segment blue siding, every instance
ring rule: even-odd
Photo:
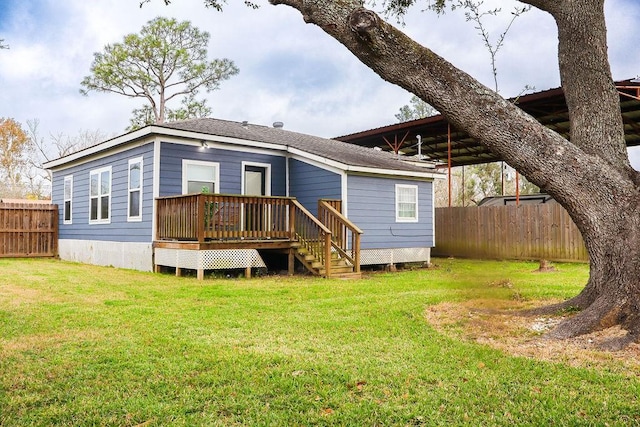
[[[432,182],[348,175],[348,218],[364,231],[361,243],[363,249],[379,249],[425,247],[432,247],[434,242],[433,227]],[[395,184],[418,185],[418,222],[411,223],[403,222],[396,222],[395,199]]]
[[[53,202],[59,206],[59,235],[61,239],[99,240],[125,242],[151,242],[152,236],[153,192],[152,186],[153,176],[153,144],[146,144],[103,158],[53,172],[52,196]],[[90,171],[111,165],[111,224],[89,224],[89,179]],[[134,222],[127,222],[128,176],[128,160],[143,156],[142,221]],[[72,210],[72,224],[63,224],[64,194],[64,176],[73,175]]]
[[[271,155],[219,149],[214,148],[203,150],[199,147],[194,146],[163,142],[161,146],[160,171],[160,181],[159,196],[168,196],[182,194],[182,159],[213,162],[220,163],[220,192],[224,194],[241,194],[242,161],[271,164],[271,196],[286,196],[286,180],[285,157]]]
[[[302,205],[315,215],[317,214],[317,204],[318,200],[323,198],[334,199],[342,199],[342,192],[341,177],[339,174],[293,159],[289,162],[289,174],[290,196],[296,197]]]

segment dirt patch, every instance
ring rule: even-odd
[[[4,284],[6,285],[0,285],[0,303],[6,303],[12,306],[18,306],[22,304],[36,304],[44,302],[52,302],[55,300],[51,296],[40,290],[18,286],[16,285]]]
[[[566,317],[560,316],[522,316],[518,314],[519,310],[534,308],[531,304],[519,301],[502,301],[472,300],[461,303],[443,303],[428,307],[425,313],[427,321],[443,334],[489,346],[511,355],[547,361],[564,363],[576,367],[598,367],[640,378],[640,344],[632,344],[617,352],[610,352],[599,349],[599,345],[605,341],[626,334],[618,326],[587,335],[567,340],[546,339],[544,335]]]

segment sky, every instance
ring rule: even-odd
[[[81,79],[89,73],[94,53],[101,52],[106,44],[121,42],[125,35],[138,32],[149,20],[162,16],[191,21],[192,25],[210,33],[209,58],[227,58],[234,61],[241,73],[221,83],[221,89],[205,95],[215,118],[266,125],[281,120],[286,129],[324,137],[334,137],[395,123],[399,107],[409,103],[412,94],[383,80],[362,64],[345,48],[317,27],[304,22],[299,12],[287,6],[272,6],[264,0],[258,0],[259,10],[247,9],[240,0],[230,0],[222,13],[205,8],[202,0],[175,0],[167,7],[162,0],[153,0],[141,8],[138,0],[0,0],[0,37],[11,48],[0,51],[0,117],[11,117],[26,127],[27,120],[38,119],[40,136],[46,139],[53,135],[76,135],[83,131],[99,131],[110,137],[124,133],[133,109],[141,106],[144,102],[114,94],[92,92],[86,97],[79,93]],[[527,84],[539,91],[560,86],[557,59],[557,34],[552,17],[534,8],[516,20],[497,55],[499,90],[504,97],[517,96]],[[490,87],[493,83],[489,55],[472,23],[466,22],[461,12],[448,13],[443,16],[421,11],[425,3],[411,9],[402,28],[407,34]],[[610,62],[614,80],[634,78],[640,74],[640,54],[637,47],[640,40],[640,2],[636,0],[606,0]],[[508,12],[520,3],[509,0],[486,0],[486,4],[499,4],[507,14],[487,22],[494,40],[504,28],[510,16]]]

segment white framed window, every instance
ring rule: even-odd
[[[64,194],[63,199],[64,203],[63,212],[63,224],[72,224],[72,209],[73,187],[73,176],[69,175],[64,177]]]
[[[90,172],[90,212],[89,223],[110,223],[111,193],[111,166],[94,170]]]
[[[396,192],[396,222],[418,222],[418,186],[414,185],[410,185],[396,184],[395,188]]]
[[[201,193],[219,193],[219,163],[202,161],[190,160],[183,159],[182,164],[182,194]]]
[[[143,170],[143,157],[138,158],[130,159],[128,163],[128,212],[127,221],[142,221],[142,192]]]

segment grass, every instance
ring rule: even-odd
[[[91,425],[144,426],[253,425],[621,425],[640,424],[640,377],[604,368],[581,368],[511,356],[488,347],[442,334],[428,324],[424,314],[428,306],[444,302],[462,302],[474,299],[505,301],[516,298],[530,300],[567,298],[577,293],[587,280],[587,265],[560,264],[556,273],[536,274],[537,263],[436,260],[440,268],[367,275],[364,279],[351,281],[296,277],[265,277],[253,279],[194,279],[75,264],[56,260],[0,260],[0,426]]]

